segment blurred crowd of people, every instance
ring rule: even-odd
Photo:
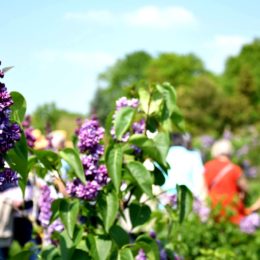
[[[176,189],[177,185],[185,185],[193,193],[194,197],[204,203],[208,203],[212,209],[219,209],[217,220],[225,218],[232,222],[232,223],[239,224],[244,218],[260,208],[260,199],[249,207],[244,206],[245,197],[248,192],[248,184],[246,179],[240,166],[232,162],[231,159],[233,152],[233,148],[231,142],[226,139],[217,140],[211,147],[211,161],[203,162],[199,151],[193,149],[191,137],[189,134],[178,134],[172,134],[172,145],[170,148],[167,159],[169,166],[168,176],[166,177],[166,181],[162,188],[169,194],[176,194]]]

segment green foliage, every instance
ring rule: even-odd
[[[255,124],[259,121],[259,116],[257,112],[260,107],[260,63],[258,58],[260,51],[260,40],[258,38],[250,44],[245,45],[237,56],[231,57],[227,60],[225,70],[222,75],[217,75],[205,69],[202,61],[195,54],[181,55],[173,53],[162,53],[156,57],[150,57],[147,59],[142,58],[143,53],[132,53],[117,62],[110,68],[101,74],[100,78],[105,82],[104,86],[98,90],[92,104],[92,109],[103,122],[113,107],[111,100],[115,100],[120,96],[128,94],[127,86],[133,85],[137,81],[145,80],[149,82],[157,82],[161,83],[165,81],[169,82],[176,87],[179,105],[188,124],[186,129],[193,134],[198,134],[202,131],[210,132],[215,131],[222,132],[227,126],[234,130],[239,130],[240,127]],[[150,112],[151,115],[155,107],[161,107],[160,99],[156,99],[156,92],[152,100],[148,100],[146,95],[150,96],[149,86],[142,86],[136,85],[144,112],[151,101]],[[182,121],[176,126],[182,130],[185,127]],[[179,113],[175,107],[176,121]],[[167,90],[167,85],[161,86]],[[131,62],[128,60],[136,60],[136,62]],[[150,117],[150,122],[154,119]]]
[[[205,73],[205,69],[202,61],[198,57],[193,54],[184,55],[180,55],[172,53],[161,53],[158,57],[153,59],[147,68],[147,75],[148,79],[154,82],[159,82],[161,83],[167,81],[176,86],[187,85],[191,84],[194,79],[195,78]]]
[[[152,216],[152,210],[145,202],[141,201],[144,194],[146,194],[146,201],[158,201],[153,193],[152,184],[160,185],[164,183],[154,176],[161,174],[161,180],[167,167],[166,158],[170,142],[169,135],[174,126],[173,114],[178,110],[175,91],[169,83],[162,84],[144,84],[128,89],[131,97],[139,97],[142,101],[137,109],[126,107],[116,111],[114,116],[108,117],[108,129],[104,140],[105,146],[105,155],[101,161],[106,165],[111,182],[100,191],[96,200],[90,201],[67,197],[54,200],[51,207],[52,211],[51,222],[60,219],[64,227],[64,231],[51,234],[57,246],[53,247],[43,248],[39,254],[42,259],[116,259],[134,258],[140,249],[144,250],[149,259],[159,259],[159,249],[155,240],[139,231],[148,224]],[[21,171],[34,171],[39,178],[44,178],[47,172],[60,172],[62,159],[68,163],[73,177],[80,180],[84,185],[90,180],[85,175],[78,148],[67,148],[57,153],[53,151],[35,151],[31,148],[29,159],[27,146],[24,136],[15,148],[10,151],[15,155],[7,155],[11,165]],[[180,214],[182,219],[186,215],[187,207],[187,191],[181,186],[180,206]],[[131,125],[135,122],[139,122],[141,118],[146,121],[144,134],[134,134]],[[148,158],[156,167],[156,171],[148,170],[143,164]],[[131,222],[131,230],[125,230],[122,221],[129,218]],[[29,253],[30,252],[23,249],[15,257]],[[126,133],[130,135],[129,140],[122,142],[123,137]],[[154,138],[148,137],[146,131],[153,132]],[[111,136],[110,131],[114,126],[115,136]],[[26,181],[19,184],[24,189]],[[144,90],[138,92],[138,86]],[[84,217],[84,223],[80,218]],[[173,211],[169,210],[170,216]]]
[[[167,224],[168,220],[167,216],[163,216],[162,213],[158,213],[156,220],[155,230],[157,234],[157,238],[161,240],[166,248],[172,248],[177,254],[182,256],[186,259],[196,259],[200,260],[219,259],[258,259],[259,253],[260,234],[259,230],[252,235],[243,233],[239,230],[239,227],[226,221],[219,222],[215,222],[213,218],[211,218],[206,222],[202,223],[198,217],[193,213],[181,224],[176,224],[172,230],[170,237],[167,237],[167,233],[161,228]]]
[[[177,187],[177,196],[178,200],[179,200],[177,204],[179,207],[179,222],[182,223],[187,216],[192,210],[193,197],[192,194],[186,186],[182,185],[181,185]]]
[[[106,152],[107,160],[107,167],[109,174],[109,175],[118,194],[121,184],[122,166],[123,158],[123,154],[122,149],[120,145],[113,147],[109,147],[107,153]]]
[[[94,100],[92,101],[91,110],[97,115],[100,120],[104,123],[107,116],[113,109],[115,100],[124,95],[124,88],[132,85],[141,80],[145,79],[145,70],[151,59],[151,56],[147,53],[143,51],[138,51],[127,55],[122,59],[117,61],[115,64],[99,75],[99,88],[96,93]]]
[[[47,126],[50,126],[52,130],[53,129],[56,129],[58,121],[59,121],[60,115],[59,111],[55,104],[56,103],[47,103],[38,107],[34,112],[32,116],[33,124],[35,127],[35,128],[39,129],[43,132],[45,131]]]
[[[133,108],[129,107],[125,107],[116,113],[115,118],[114,126],[115,128],[115,135],[118,140],[121,140],[124,134],[129,128],[132,123],[133,118],[135,113],[135,111]]]
[[[27,106],[25,98],[18,92],[12,92],[10,93],[14,103],[11,107],[12,115],[11,119],[16,122],[20,124],[21,124],[24,118],[26,112],[26,108]]]
[[[77,151],[71,148],[65,148],[64,150],[60,151],[60,155],[71,167],[73,171],[75,177],[78,177],[81,181],[81,182],[85,184],[86,183],[84,171],[79,155]]]
[[[133,161],[128,163],[127,168],[129,171],[131,175],[143,192],[147,194],[148,196],[152,197],[152,178],[150,174],[143,165],[139,162],[138,162]]]

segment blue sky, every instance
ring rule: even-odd
[[[201,57],[207,68],[219,73],[223,70],[226,57],[237,54],[243,44],[251,42],[254,38],[259,37],[260,19],[259,13],[260,7],[260,1],[233,1],[229,0],[209,1],[172,1],[168,0],[155,1],[133,0],[96,1],[80,0],[47,0],[43,1],[13,0],[11,1],[1,1],[0,10],[0,58],[3,66],[15,65],[15,68],[6,75],[5,80],[8,89],[19,91],[26,97],[28,105],[28,112],[32,112],[38,105],[48,102],[56,102],[57,106],[72,111],[84,113],[88,111],[89,103],[93,97],[97,84],[96,79],[98,74],[125,54],[137,50],[146,50],[151,54],[156,55],[161,52],[174,52],[183,54],[192,52]]]

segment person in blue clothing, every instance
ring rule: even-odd
[[[167,161],[169,165],[168,175],[166,179],[165,183],[162,187],[163,190],[172,195],[176,193],[176,185],[186,185],[196,198],[203,200],[206,198],[207,192],[204,177],[204,168],[200,153],[196,150],[190,149],[191,139],[187,134],[174,133],[171,138],[173,144],[170,148],[167,157]]]

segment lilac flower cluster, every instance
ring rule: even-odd
[[[241,164],[241,166],[245,174],[248,178],[255,178],[257,175],[257,168],[253,166],[251,166],[250,162],[247,160],[243,160]]]
[[[8,184],[13,184],[17,182],[18,178],[15,172],[9,168],[3,168],[0,173],[0,190],[4,189],[6,189],[4,188],[8,186]]]
[[[202,201],[198,199],[195,199],[193,203],[193,210],[199,217],[202,223],[204,223],[208,220],[210,213],[210,208]]]
[[[207,149],[211,147],[213,144],[215,140],[212,136],[208,135],[204,135],[200,137],[200,141],[201,141],[203,147]]]
[[[36,138],[34,137],[32,133],[34,129],[31,125],[31,116],[27,115],[25,118],[25,119],[22,123],[22,125],[24,129],[25,136],[27,141],[27,145],[32,148],[34,148],[35,142],[36,142]]]
[[[53,201],[53,199],[51,196],[51,192],[50,188],[46,185],[41,187],[41,193],[38,204],[39,204],[40,212],[38,218],[42,227],[44,228],[44,242],[49,245],[52,241],[51,240],[51,236],[54,231],[60,232],[63,231],[64,227],[60,220],[61,219],[56,219],[55,221],[50,224],[51,215],[52,215],[51,209],[51,205]]]
[[[137,108],[139,105],[139,100],[134,98],[132,99],[127,99],[126,97],[122,97],[116,101],[116,111],[118,111],[122,108],[124,107],[128,107]]]
[[[10,106],[14,103],[11,96],[4,84],[0,82],[0,190],[5,189],[6,185],[16,183],[17,179],[16,173],[10,169],[5,167],[5,163],[3,158],[8,151],[9,150],[14,147],[16,141],[20,139],[21,134],[21,130],[18,124],[11,122],[10,117],[11,113]],[[4,78],[4,72],[0,69],[0,78]],[[1,66],[1,61],[0,64]]]
[[[90,120],[86,120],[77,131],[78,135],[78,148],[82,154],[81,159],[87,182],[85,186],[79,179],[75,179],[71,182],[68,182],[66,186],[67,191],[71,196],[76,197],[87,200],[94,200],[97,196],[102,187],[107,184],[108,180],[108,175],[106,166],[103,164],[99,165],[99,161],[101,157],[104,153],[104,146],[100,144],[100,143],[104,136],[104,128],[100,127],[99,123],[95,117]]]
[[[53,200],[51,197],[51,193],[50,188],[46,185],[42,187],[41,188],[41,193],[38,204],[39,204],[40,210],[39,216],[38,218],[41,224],[44,228],[47,228],[50,222],[51,214],[51,205]]]
[[[141,248],[138,252],[137,257],[136,255],[135,260],[146,260],[147,258],[144,250],[142,249]]]
[[[240,230],[245,233],[250,234],[254,233],[256,230],[256,229],[260,227],[260,218],[259,214],[255,213],[252,213],[241,220],[240,225]]]

